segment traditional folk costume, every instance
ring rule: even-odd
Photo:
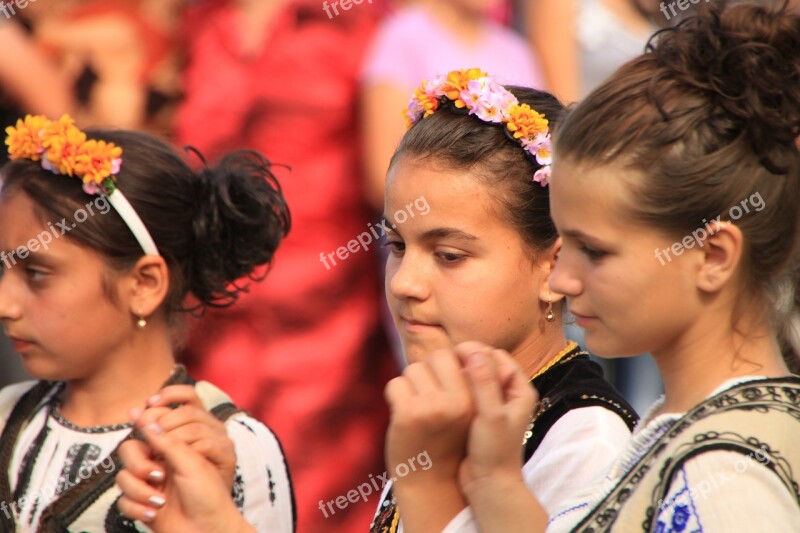
[[[104,532],[114,533],[151,531],[146,525],[121,515],[115,503],[122,494],[114,482],[117,472],[122,468],[117,449],[120,443],[136,436],[131,424],[85,428],[76,426],[60,416],[58,396],[65,383],[40,381],[16,384],[0,390],[0,472],[0,532]],[[207,382],[193,382],[182,367],[178,367],[166,384],[193,384],[204,406],[224,424],[235,447],[237,460],[232,498],[245,518],[257,531],[290,532],[294,530],[292,486],[279,442],[268,428],[236,408],[222,391]]]
[[[577,344],[571,342],[553,361],[530,381],[542,398],[531,418],[531,422],[523,440],[525,462],[522,472],[526,484],[549,513],[562,508],[574,494],[603,475],[625,445],[638,418],[634,411],[616,390],[603,378],[602,371]],[[401,514],[392,495],[390,483],[385,490],[370,531],[374,533],[403,533]],[[447,525],[443,533],[479,532],[470,508],[466,508]]]
[[[575,531],[583,533],[604,532],[734,532],[743,531],[800,532],[800,491],[799,487],[800,455],[800,378],[795,376],[776,379],[753,377],[728,380],[703,402],[683,414],[647,415],[635,432],[625,451],[611,468],[607,477],[579,494],[563,511],[551,516],[548,533]],[[663,398],[649,411],[654,414],[662,404]]]

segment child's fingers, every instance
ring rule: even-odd
[[[170,436],[176,438],[189,446],[212,462],[219,465],[235,465],[236,459],[235,447],[229,437],[210,431],[207,426],[200,424],[187,424],[169,432]]]
[[[122,515],[145,523],[150,523],[156,518],[157,511],[151,507],[146,506],[134,501],[123,494],[117,501],[117,507]]]
[[[503,404],[503,392],[497,374],[495,367],[494,360],[490,352],[476,351],[469,355],[467,362],[467,374],[469,378],[474,398],[477,411],[484,414],[496,412]]]
[[[478,352],[487,352],[492,350],[493,348],[485,344],[478,341],[466,341],[460,343],[454,347],[454,351],[461,361],[463,367],[467,367],[468,360],[471,353]]]
[[[144,508],[156,510],[164,506],[165,499],[163,494],[135,475],[126,469],[124,469],[117,474],[115,481],[118,486],[126,498]]]
[[[174,404],[181,404],[192,405],[200,408],[204,408],[202,402],[197,394],[195,387],[191,385],[172,385],[163,388],[156,394],[147,400],[148,407],[165,407]]]
[[[175,409],[169,409],[166,411],[160,411],[164,408],[156,408],[159,412],[157,416],[154,416],[147,419],[148,422],[158,422],[159,426],[166,432],[171,432],[188,425],[193,426],[201,426],[205,428],[208,433],[222,436],[226,436],[227,432],[224,423],[217,419],[210,413],[204,409],[189,405],[183,405]]]
[[[424,362],[430,368],[440,386],[448,391],[459,392],[469,396],[469,386],[465,377],[462,371],[462,365],[458,356],[452,350],[436,350],[427,357]]]
[[[492,356],[494,360],[498,378],[502,386],[506,400],[509,401],[520,398],[528,399],[533,395],[533,401],[537,400],[538,394],[532,386],[528,377],[523,373],[522,369],[516,361],[508,353],[503,350],[492,350]]]
[[[386,385],[384,391],[384,396],[392,411],[401,406],[405,405],[407,400],[415,394],[414,390],[409,381],[405,376],[399,376],[390,380]]]
[[[428,394],[433,393],[443,387],[429,365],[424,362],[415,362],[406,367],[403,374],[416,394]]]
[[[149,481],[153,483],[161,483],[164,479],[164,470],[163,466],[151,458],[152,449],[149,445],[143,442],[135,440],[127,440],[120,445],[119,451],[121,462],[130,473],[140,479]]]
[[[156,452],[162,455],[166,463],[169,464],[177,475],[184,475],[191,478],[192,475],[200,471],[207,470],[210,466],[208,461],[186,444],[168,433],[164,433],[163,429],[156,423],[152,423],[142,428],[142,432],[147,442],[152,448]]]

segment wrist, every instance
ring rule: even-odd
[[[465,493],[466,499],[471,508],[480,530],[484,533],[527,533],[531,531],[545,531],[548,517],[546,512],[518,473],[515,477],[509,474],[488,476],[476,481]]]
[[[466,500],[462,494],[455,479],[448,483],[442,480],[432,483],[407,485],[393,487],[393,493],[398,505],[403,521],[405,531],[417,533],[440,532],[467,506]]]
[[[513,472],[495,471],[488,475],[473,479],[467,483],[462,487],[465,497],[470,501],[506,493],[510,491],[512,493],[521,489],[527,490],[520,469]]]

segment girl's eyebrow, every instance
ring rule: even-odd
[[[420,239],[426,241],[442,239],[446,238],[471,242],[478,240],[478,237],[457,228],[445,227],[440,228],[436,228],[426,231],[421,235]]]
[[[568,229],[558,233],[564,237],[568,237],[573,238],[578,240],[587,241],[591,243],[595,243],[599,245],[606,245],[605,241],[599,238],[589,235],[577,230]]]

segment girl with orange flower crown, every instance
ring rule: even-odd
[[[452,72],[421,84],[405,113],[411,125],[392,159],[387,178],[385,212],[390,215],[421,196],[430,204],[429,213],[403,221],[389,219],[386,295],[409,364],[404,377],[391,383],[385,392],[395,414],[387,436],[387,473],[362,484],[347,495],[380,502],[371,531],[474,531],[476,522],[459,485],[459,466],[464,458],[473,404],[466,379],[445,350],[469,350],[486,343],[510,351],[542,398],[541,408],[531,410],[528,430],[508,442],[525,455],[525,466],[516,472],[550,509],[556,509],[577,490],[600,475],[601,469],[618,455],[637,418],[631,407],[602,377],[601,369],[574,343],[566,341],[562,329],[561,296],[548,290],[548,280],[560,247],[549,211],[550,129],[562,113],[562,105],[549,93],[518,87],[505,88],[478,68]],[[203,469],[199,457],[184,453],[167,457],[174,469],[167,474],[177,481],[166,493],[150,485],[144,477],[120,479],[125,495],[121,506],[134,514],[148,508],[147,497],[189,502],[195,489],[184,481]],[[181,523],[224,524],[218,531],[235,531],[230,505],[213,507],[224,519],[187,504]],[[158,453],[181,446],[142,427]],[[145,472],[146,458],[134,451],[126,454],[126,465]],[[319,511],[328,515],[340,508],[341,501],[320,501]],[[448,371],[456,374],[453,379],[441,379]]]
[[[233,304],[242,288],[230,283],[269,264],[277,247],[289,228],[289,214],[268,162],[256,152],[237,152],[224,157],[217,166],[195,172],[165,142],[144,133],[126,131],[79,130],[68,115],[56,121],[29,115],[6,130],[10,158],[0,174],[0,245],[3,267],[0,277],[0,321],[29,374],[38,379],[0,389],[0,531],[130,531],[181,530],[150,511],[133,518],[122,514],[117,504],[121,493],[114,483],[122,468],[118,447],[123,442],[140,438],[130,418],[156,423],[171,437],[206,456],[215,466],[215,480],[224,488],[231,506],[248,523],[259,530],[288,532],[294,529],[292,488],[280,445],[270,429],[237,409],[223,392],[207,382],[194,382],[174,357],[181,340],[181,315],[187,311]],[[141,474],[160,487],[164,480],[163,468],[157,464]],[[149,506],[170,507],[162,499],[150,498]]]

